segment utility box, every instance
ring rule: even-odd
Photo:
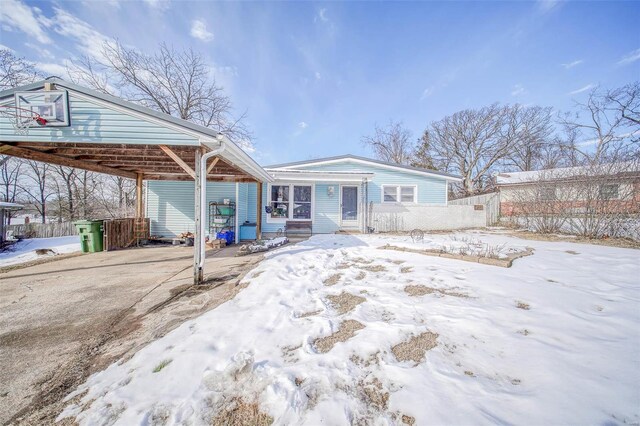
[[[245,222],[244,224],[240,225],[240,229],[239,238],[241,241],[256,240],[256,228],[257,224],[253,223]]]
[[[103,252],[103,245],[104,229],[102,220],[82,220],[74,223],[80,237],[81,249],[83,253]]]

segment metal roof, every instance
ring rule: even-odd
[[[273,165],[265,166],[266,169],[278,169],[294,167],[304,165],[317,164],[329,162],[333,162],[343,160],[353,160],[386,166],[404,170],[442,177],[454,180],[461,180],[460,176],[428,169],[392,163],[383,161],[349,154],[343,155],[310,160],[300,161]]]

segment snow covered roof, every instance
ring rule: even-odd
[[[562,168],[548,169],[533,171],[499,173],[495,175],[497,185],[510,185],[544,181],[559,180],[571,178],[594,176],[615,175],[623,173],[640,173],[640,168],[638,162],[622,162],[618,163],[613,163],[590,166],[583,166]]]
[[[309,160],[286,163],[267,166],[264,168],[271,169],[288,169],[300,166],[334,163],[348,161],[364,164],[368,163],[378,165],[386,168],[397,169],[414,173],[426,175],[445,179],[453,181],[459,181],[463,179],[460,176],[428,169],[393,163],[349,154],[345,155]]]
[[[0,201],[0,209],[7,210],[18,210],[24,208],[24,206],[20,204],[15,203],[5,202]]]

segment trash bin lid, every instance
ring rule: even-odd
[[[76,225],[89,225],[97,223],[101,223],[104,221],[102,220],[81,220],[73,222],[75,226]]]

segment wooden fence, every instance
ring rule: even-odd
[[[61,223],[40,223],[18,224],[7,226],[7,230],[11,232],[16,237],[20,236],[30,238],[47,238],[68,236],[77,235],[77,232],[73,222],[65,222]]]
[[[115,250],[129,247],[135,244],[140,240],[149,239],[149,228],[150,222],[148,218],[144,218],[141,222],[137,223],[135,218],[126,218],[122,219],[104,220],[104,250],[107,251]]]
[[[499,192],[490,193],[453,200],[449,200],[448,205],[483,205],[486,212],[486,216],[487,226],[492,226],[498,223],[500,210],[500,199]]]

